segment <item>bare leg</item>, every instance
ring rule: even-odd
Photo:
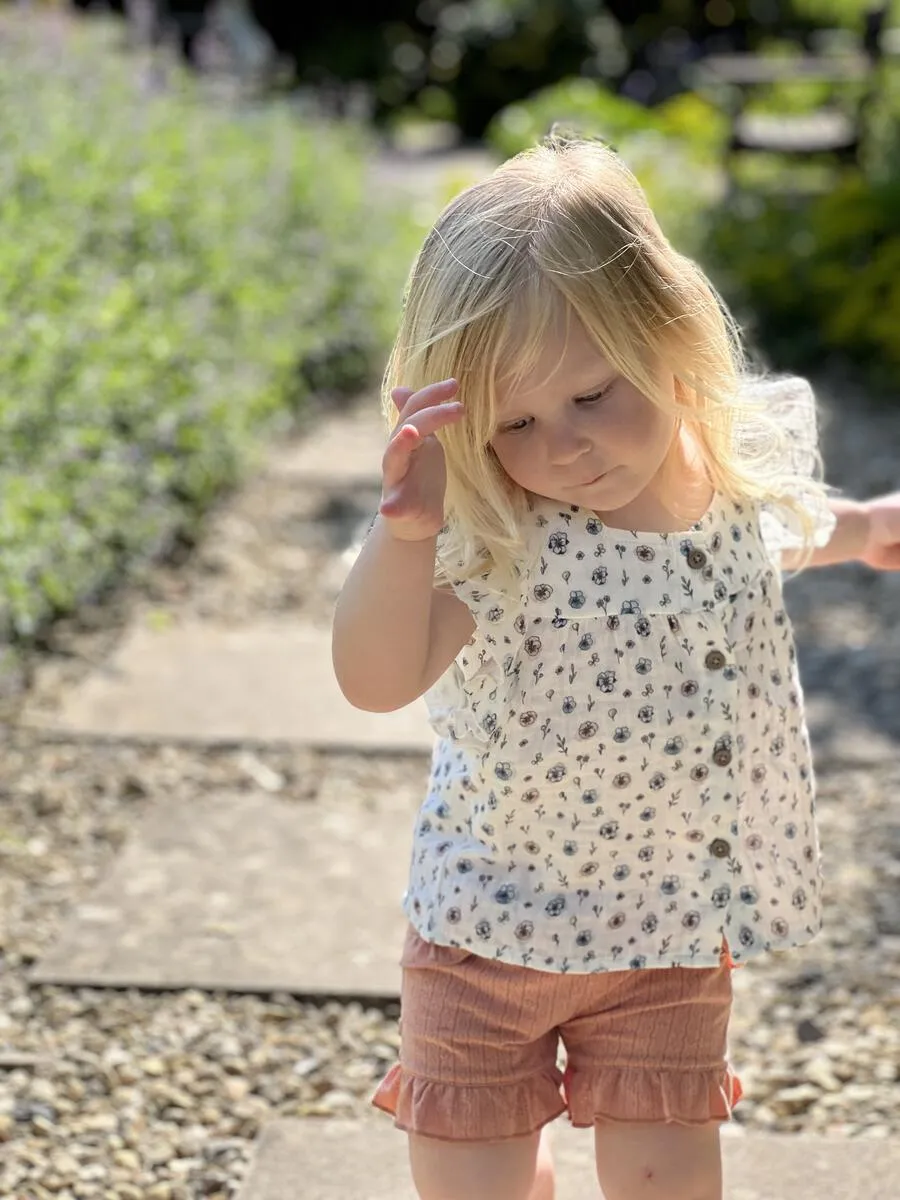
[[[554,1167],[551,1148],[550,1125],[542,1127],[537,1162],[535,1180],[531,1191],[528,1196],[528,1200],[555,1200],[556,1192]]]
[[[554,1200],[552,1169],[546,1135],[536,1132],[525,1137],[493,1142],[455,1142],[409,1134],[409,1152],[413,1181],[421,1200]]]
[[[595,1123],[595,1141],[598,1179],[606,1200],[722,1200],[722,1171],[718,1121],[699,1126],[688,1126],[675,1123],[601,1122]]]

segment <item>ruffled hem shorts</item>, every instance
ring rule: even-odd
[[[397,1129],[446,1140],[499,1140],[527,1135],[566,1112],[575,1127],[591,1127],[597,1121],[673,1122],[690,1125],[729,1120],[743,1090],[726,1057],[734,965],[726,943],[720,967],[625,970],[594,974],[551,973],[482,958],[469,951],[425,942],[409,924],[401,961],[400,1061],[391,1068],[375,1092],[370,1103],[393,1116]],[[560,1038],[565,1049],[565,1070],[559,1069]]]

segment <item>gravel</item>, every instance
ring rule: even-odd
[[[25,974],[55,939],[70,909],[88,897],[148,806],[173,793],[188,800],[213,789],[264,786],[279,796],[313,801],[326,772],[362,801],[367,787],[422,786],[428,765],[424,759],[321,754],[305,749],[191,748],[57,740],[16,726],[16,709],[25,698],[51,711],[59,697],[113,652],[127,624],[141,609],[234,622],[290,613],[327,624],[334,592],[334,563],[375,501],[364,492],[339,502],[263,472],[211,514],[201,543],[172,562],[150,566],[129,588],[56,625],[46,649],[28,659],[7,698],[8,719],[0,754],[0,1193],[21,1200],[51,1197],[105,1200],[183,1200],[234,1197],[244,1177],[260,1127],[274,1116],[389,1120],[367,1103],[374,1084],[395,1059],[398,1006],[363,1008],[358,1003],[309,1003],[296,997],[29,986]],[[824,933],[803,950],[756,960],[736,973],[730,1054],[747,1091],[729,1133],[756,1130],[830,1132],[868,1138],[900,1135],[900,836],[897,684],[900,680],[900,578],[845,567],[811,572],[787,587],[814,728],[826,886]],[[830,480],[860,498],[898,487],[900,412],[871,412],[858,393],[827,397],[826,457]]]

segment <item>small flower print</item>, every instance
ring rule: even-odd
[[[500,886],[494,893],[493,899],[499,904],[506,905],[511,903],[517,898],[518,892],[514,884],[507,883]]]
[[[628,878],[631,872],[630,867],[626,864],[618,864],[613,871],[613,877],[616,882],[621,882]]]
[[[580,638],[578,645],[579,650],[584,651],[591,649],[594,644],[593,634],[587,633]]]
[[[690,778],[695,782],[701,782],[707,778],[709,774],[709,767],[705,764],[697,764],[690,770]]]
[[[803,910],[806,906],[807,900],[805,889],[801,888],[796,888],[792,895],[792,903],[793,907],[799,910]]]
[[[618,835],[619,825],[618,821],[610,821],[601,825],[599,832],[600,837],[609,840],[615,839]]]
[[[449,924],[457,924],[461,919],[461,909],[455,906],[448,909],[446,913],[446,919]]]
[[[613,929],[617,929],[624,925],[626,920],[626,914],[620,911],[613,914],[609,919],[607,923],[609,928]]]
[[[615,775],[613,779],[613,786],[617,788],[625,788],[629,786],[631,782],[631,774],[626,772],[622,772]]]
[[[699,686],[696,680],[685,680],[681,686],[681,694],[686,697],[692,697],[696,695],[699,690]]]
[[[595,518],[591,517],[586,521],[585,528],[588,533],[593,536],[597,536],[601,530],[601,523]]]
[[[514,776],[514,771],[511,763],[507,761],[505,762],[499,762],[495,765],[494,772],[497,778],[505,781],[510,779]]]
[[[526,638],[524,642],[524,650],[528,655],[533,657],[540,653],[542,647],[542,643],[539,637],[533,635]]]
[[[654,848],[650,845],[644,845],[638,852],[638,859],[643,862],[648,862],[652,860],[654,856]]]
[[[586,721],[579,725],[578,730],[578,734],[579,738],[586,739],[593,738],[598,733],[598,726],[596,722],[590,721]]]
[[[598,586],[602,586],[606,584],[608,579],[608,569],[604,566],[598,566],[593,571],[591,575],[591,581]]]
[[[475,925],[475,933],[480,939],[487,941],[491,935],[491,925],[488,920],[482,919]]]
[[[639,545],[635,550],[635,554],[639,561],[646,563],[654,560],[655,556],[655,552],[650,546],[644,545]]]
[[[521,802],[528,804],[535,803],[539,797],[539,789],[531,788],[522,793],[521,798]]]
[[[644,933],[651,934],[656,931],[658,924],[658,917],[654,914],[648,914],[643,920],[641,924],[641,928]]]
[[[527,710],[527,711],[520,713],[518,720],[523,727],[529,727],[534,724],[537,719],[537,713],[533,710]]]
[[[688,841],[695,843],[703,842],[705,836],[702,830],[698,829],[691,829],[686,836]]]
[[[534,586],[533,591],[534,598],[540,602],[546,601],[552,596],[553,590],[552,586],[545,583],[540,583]]]
[[[742,902],[746,904],[757,904],[759,897],[757,889],[750,885],[744,885],[739,890],[739,897]]]
[[[593,935],[589,929],[583,929],[578,932],[575,939],[575,943],[579,948],[583,948],[589,945],[592,940]]]
[[[641,657],[637,659],[635,663],[635,669],[638,674],[643,675],[649,674],[652,669],[652,663],[650,659]]]
[[[616,727],[613,737],[614,742],[621,744],[628,740],[631,736],[631,731],[629,727]]]
[[[622,602],[620,610],[621,615],[641,615],[641,607],[639,601],[633,599],[631,600],[627,600]]]
[[[636,970],[640,970],[646,967],[647,960],[645,955],[635,955],[629,962],[629,969]]]
[[[566,554],[569,541],[568,535],[564,532],[556,532],[549,537],[548,542],[548,547],[551,552],[558,555]]]
[[[619,617],[615,615],[612,615],[607,618],[607,628],[611,631],[617,631],[620,627],[620,621]]]
[[[782,918],[776,918],[771,921],[770,927],[773,934],[778,937],[786,937],[789,932],[789,924]]]
[[[473,862],[469,859],[463,858],[458,860],[456,868],[460,874],[465,874],[473,870]]]
[[[666,777],[662,772],[655,772],[647,783],[651,790],[660,790],[665,785]]]
[[[656,815],[656,809],[651,806],[647,806],[639,814],[641,820],[646,822],[654,819]]]
[[[567,771],[566,767],[562,764],[555,764],[546,771],[546,779],[550,782],[556,783],[565,778]]]
[[[529,921],[522,921],[515,927],[514,936],[520,941],[526,941],[532,937],[534,928],[533,922]]]
[[[485,615],[488,621],[494,623],[502,619],[504,611],[502,608],[494,606],[488,610]]]
[[[568,696],[564,698],[562,705],[562,712],[567,715],[571,714],[577,706],[575,698],[571,696]]]
[[[649,637],[652,631],[652,627],[650,621],[645,617],[641,617],[635,624],[635,631],[640,637],[645,638]]]
[[[585,593],[580,590],[572,590],[569,595],[569,606],[577,609],[583,607],[585,603]]]
[[[665,895],[674,895],[680,890],[681,884],[680,878],[676,875],[665,875],[660,885],[661,892]]]
[[[544,910],[549,917],[558,917],[565,911],[567,902],[565,896],[556,896],[548,900],[544,908]]]
[[[578,849],[578,846],[577,842],[570,840],[566,840],[563,845],[563,853],[568,856],[572,856],[576,854]]]
[[[616,671],[606,670],[600,672],[596,679],[596,686],[601,693],[608,694],[612,693],[615,689],[617,678]]]
[[[591,805],[596,804],[598,796],[596,789],[589,789],[582,792],[581,799],[582,803]]]
[[[700,913],[694,910],[690,910],[683,915],[682,920],[682,926],[690,930],[696,929],[700,923]]]
[[[593,860],[588,862],[584,863],[580,869],[579,874],[584,877],[588,877],[595,874],[599,868],[599,864]]]
[[[731,898],[731,890],[729,886],[725,885],[713,890],[711,897],[713,905],[717,908],[726,908]]]
[[[759,834],[753,833],[747,837],[746,842],[748,848],[754,851],[757,851],[761,849],[763,845],[763,839]]]
[[[754,944],[755,940],[755,934],[748,926],[742,926],[739,931],[739,940],[742,946],[748,947]]]
[[[541,849],[540,844],[532,840],[525,841],[524,848],[527,853],[534,855],[540,853]]]
[[[654,708],[650,705],[640,707],[637,715],[639,720],[644,723],[650,723],[653,721],[654,713]]]
[[[679,754],[683,751],[685,743],[683,737],[679,736],[667,738],[662,749],[666,755],[674,756]]]

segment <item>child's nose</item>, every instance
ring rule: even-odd
[[[590,440],[579,430],[570,426],[564,425],[555,428],[550,433],[549,456],[551,464],[555,466],[567,466],[573,463],[591,448]]]

